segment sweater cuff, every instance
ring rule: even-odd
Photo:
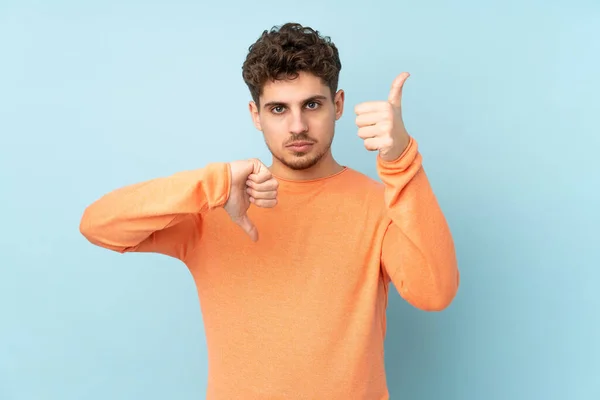
[[[402,154],[394,160],[390,161],[383,160],[379,154],[377,157],[377,166],[380,171],[384,171],[392,173],[396,173],[404,171],[413,165],[418,154],[418,145],[416,141],[413,137],[410,137],[409,142],[406,147]]]
[[[218,207],[222,207],[228,201],[231,187],[230,163],[216,162],[207,165],[204,169],[206,173],[204,185],[204,191],[209,209],[213,209]]]

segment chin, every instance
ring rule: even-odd
[[[325,152],[319,153],[312,151],[305,153],[297,153],[293,152],[282,155],[276,156],[276,157],[282,164],[291,169],[296,171],[309,169],[318,164],[325,154]]]
[[[301,159],[283,160],[282,163],[289,168],[293,170],[305,170],[310,168],[314,166],[319,162],[320,158],[303,158]]]
[[[284,166],[295,171],[300,171],[309,169],[317,165],[327,154],[331,146],[331,142],[326,146],[322,147],[317,144],[317,145],[304,152],[295,152],[286,147],[281,148],[280,151],[275,151],[266,141],[267,147],[272,155],[276,159]]]

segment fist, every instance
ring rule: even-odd
[[[278,183],[274,178],[266,166],[257,159],[245,160],[230,162],[230,178],[231,184],[229,197],[224,206],[224,208],[234,222],[242,228],[250,237],[254,241],[258,241],[258,233],[256,227],[246,214],[251,204],[254,204],[259,207],[269,208],[274,207],[277,203],[277,195]]]
[[[359,104],[355,107],[356,119],[356,124],[358,128],[358,136],[363,139],[365,148],[370,151],[378,151],[381,158],[386,161],[392,161],[398,158],[402,154],[409,142],[409,136],[405,128],[402,118],[401,105],[402,91],[404,83],[409,76],[406,72],[397,76],[393,82],[387,101],[366,102]]]

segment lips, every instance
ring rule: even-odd
[[[287,146],[290,147],[295,147],[299,146],[312,145],[313,143],[314,142],[304,141],[298,141],[291,143]]]
[[[296,152],[302,152],[307,151],[312,147],[314,143],[313,142],[303,141],[298,141],[290,144],[287,147]]]

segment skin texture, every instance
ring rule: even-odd
[[[252,101],[248,105],[255,128],[262,132],[267,146],[272,155],[272,164],[269,168],[257,159],[235,161],[230,164],[231,181],[230,196],[224,207],[234,222],[240,226],[254,241],[258,240],[258,232],[246,214],[251,202],[260,207],[275,207],[277,203],[277,178],[296,180],[316,179],[337,173],[344,168],[333,158],[331,149],[336,123],[343,115],[345,95],[344,90],[338,90],[333,97],[329,88],[318,77],[306,72],[300,72],[296,78],[270,81],[265,84],[258,104]],[[382,160],[390,162],[400,157],[406,148],[410,139],[402,119],[402,90],[409,73],[401,73],[392,83],[387,100],[363,102],[355,106],[357,134],[364,142],[364,147],[370,151],[378,151]],[[304,144],[304,147],[292,147],[293,144]]]
[[[242,228],[250,237],[254,241],[258,241],[258,232],[255,226],[247,215],[247,211],[252,203],[260,207],[269,208],[274,207],[277,203],[277,193],[278,183],[273,177],[271,173],[265,165],[256,159],[235,161],[230,163],[230,177],[231,183],[230,194],[224,208],[234,222]]]
[[[287,179],[301,180],[312,179],[329,175],[338,171],[342,168],[334,159],[331,153],[331,144],[333,140],[336,122],[343,114],[345,93],[340,89],[333,98],[330,90],[318,77],[301,71],[296,79],[271,81],[265,83],[260,100],[260,106],[253,102],[249,104],[250,113],[255,127],[263,133],[265,142],[273,157],[273,163],[270,169],[275,175]],[[296,151],[288,145],[296,141],[307,141],[313,144],[306,150]]]
[[[379,156],[385,161],[393,161],[400,157],[408,145],[410,138],[403,121],[402,116],[402,92],[404,84],[410,74],[405,72],[397,76],[392,83],[387,101],[378,101],[366,102],[359,104],[355,107],[356,119],[356,124],[358,127],[358,136],[364,140],[364,145],[367,150],[374,151],[379,151]]]

